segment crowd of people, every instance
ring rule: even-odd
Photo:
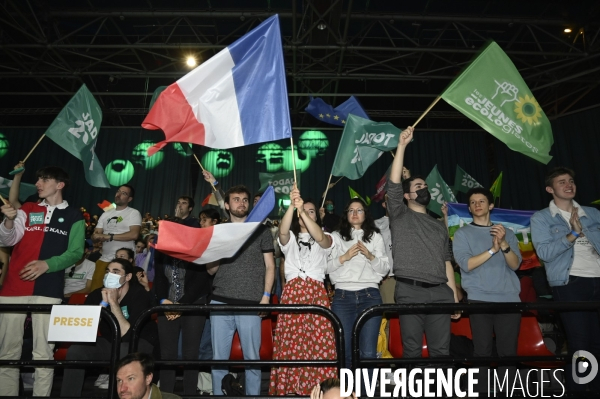
[[[282,304],[318,305],[331,309],[342,322],[345,346],[344,366],[352,369],[351,332],[356,319],[366,308],[383,303],[418,304],[454,303],[466,297],[469,303],[519,302],[519,281],[516,273],[522,259],[514,232],[490,221],[494,206],[490,191],[478,187],[467,192],[467,204],[474,221],[456,231],[452,245],[445,223],[426,213],[431,196],[425,180],[404,168],[404,153],[414,134],[411,126],[402,132],[388,180],[384,205],[386,216],[375,221],[363,199],[353,198],[344,207],[341,215],[336,215],[334,201],[326,200],[324,205],[304,197],[296,186],[290,193],[291,204],[278,224],[261,226],[234,256],[201,266],[160,252],[151,245],[160,239],[160,219],[134,209],[135,189],[126,183],[117,189],[113,207],[96,218],[68,204],[62,197],[70,182],[67,172],[57,167],[44,167],[37,172],[38,197],[20,204],[17,197],[21,173],[16,175],[9,199],[1,208],[0,243],[13,251],[4,252],[0,304],[66,304],[74,294],[87,294],[84,304],[104,306],[119,321],[122,357],[117,372],[117,389],[154,391],[150,354],[164,360],[229,359],[233,336],[237,330],[245,360],[258,360],[261,343],[261,315],[241,311],[179,312],[176,307],[144,322],[136,354],[127,355],[132,326],[142,313],[156,305],[199,304],[268,305],[276,294]],[[576,190],[573,171],[561,167],[550,172],[545,183],[552,202],[532,217],[531,235],[539,257],[543,260],[556,301],[597,301],[600,296],[600,213],[594,208],[582,207],[573,200]],[[324,316],[307,313],[279,313],[273,343],[275,360],[336,360],[334,327]],[[209,171],[203,171],[205,180],[213,186],[220,207],[203,208],[199,213],[192,198],[183,194],[175,203],[175,215],[161,219],[183,225],[181,230],[211,227],[222,222],[243,223],[261,194],[253,196],[245,186],[237,185],[224,192]],[[403,350],[405,358],[421,358],[423,335],[427,336],[429,356],[441,357],[450,355],[450,322],[462,314],[400,314]],[[491,357],[494,343],[499,356],[516,356],[521,317],[517,313],[470,314],[475,356]],[[315,395],[315,383],[337,377],[335,367],[272,367],[268,391],[270,395]],[[562,312],[570,355],[582,349],[600,356],[600,322],[588,312]],[[20,359],[26,313],[0,313],[0,360]],[[220,396],[228,368],[214,365],[208,379],[194,366],[183,367],[183,393],[190,396],[200,390]],[[101,322],[96,343],[71,345],[66,360],[108,360],[113,337],[108,324]],[[33,312],[33,360],[52,360],[54,344],[48,341],[49,314]],[[359,342],[360,358],[376,358],[382,316],[370,317],[361,330]],[[86,370],[66,367],[60,396],[81,397]],[[19,368],[2,366],[0,370],[0,396],[18,396]],[[53,382],[54,368],[36,367],[33,396],[49,396]],[[245,394],[261,395],[261,367],[245,367]],[[176,368],[160,368],[160,390],[166,394],[175,390]],[[139,386],[132,388],[119,373],[121,369],[140,374]],[[575,384],[568,368],[566,380],[569,391],[588,387]],[[108,376],[100,374],[95,385],[108,388]],[[510,363],[501,370],[511,376],[517,369]],[[457,286],[455,273],[460,273],[462,283]],[[597,378],[589,387],[597,389]]]

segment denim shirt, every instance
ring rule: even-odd
[[[549,207],[535,213],[531,219],[531,234],[533,243],[538,256],[545,264],[548,282],[550,286],[559,286],[568,284],[570,271],[574,260],[574,244],[565,237],[572,231],[569,223],[561,216],[560,212],[552,212]],[[598,253],[600,253],[600,211],[590,207],[582,207],[573,201],[573,205],[579,208],[580,220],[583,232]]]

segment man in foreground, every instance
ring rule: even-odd
[[[152,383],[154,367],[154,361],[149,354],[139,352],[130,354],[121,359],[116,366],[116,388],[120,399],[182,399],[178,396],[170,393],[161,392],[156,385]]]

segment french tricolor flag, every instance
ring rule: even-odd
[[[244,223],[226,223],[204,228],[196,228],[184,226],[182,224],[165,221],[160,222],[159,235],[155,249],[173,257],[197,264],[203,264],[234,256],[267,217],[275,205],[275,199],[273,187],[269,186],[253,209]]]
[[[148,155],[154,154],[170,142],[184,142],[222,149],[292,137],[279,22],[278,16],[274,15],[232,44],[165,89],[160,95],[141,126],[150,130],[163,130],[167,139],[149,148]]]

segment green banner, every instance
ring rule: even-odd
[[[333,165],[332,175],[337,176],[344,176],[351,180],[355,180],[363,176],[367,168],[371,165],[382,155],[383,151],[394,150],[398,144],[399,135],[402,131],[389,123],[381,123],[375,122],[350,114],[346,123]]]
[[[98,104],[84,83],[55,119],[45,133],[52,140],[64,149],[83,162],[86,180],[91,186],[109,188],[110,186],[103,167],[94,152],[102,119],[102,112]]]
[[[21,183],[19,187],[19,199],[22,201],[35,194],[37,194],[37,189],[35,185],[25,183]],[[10,198],[9,197],[10,188],[14,182],[11,180],[6,178],[0,177],[0,194],[6,199]]]
[[[454,191],[458,191],[466,193],[472,188],[479,187],[483,187],[470,175],[459,166],[457,164],[456,169],[454,188]]]
[[[368,206],[371,204],[371,198],[368,196],[366,196],[366,199],[362,197],[359,193],[349,186],[348,185],[349,190],[350,198],[351,199],[357,198],[361,200]]]
[[[494,201],[501,196],[502,184],[503,173],[502,171],[496,180],[495,180],[490,189],[492,193],[494,200]]]
[[[546,165],[552,157],[548,154],[554,141],[549,120],[510,59],[495,42],[490,42],[480,54],[450,85],[441,95],[444,100],[507,145],[511,149],[520,152]]]
[[[273,186],[277,205],[275,209],[280,208],[287,208],[290,203],[290,192],[292,191],[294,182],[294,171],[287,171],[280,173],[259,173],[260,187],[259,192],[264,192],[269,186]],[[297,170],[297,184],[300,189],[300,170]]]
[[[441,207],[444,202],[456,202],[455,196],[450,187],[446,183],[440,174],[436,164],[426,179],[426,183],[431,194],[431,200],[427,208],[431,211],[441,216],[442,216]]]

